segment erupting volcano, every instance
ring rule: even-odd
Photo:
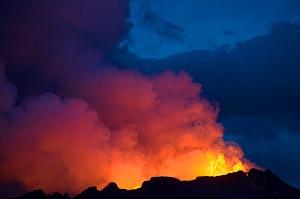
[[[96,186],[100,191],[113,181],[120,188],[138,192],[145,182],[165,176],[191,182],[201,176],[231,176],[240,175],[251,186],[251,179],[245,175],[252,168],[269,167],[275,164],[277,169],[269,168],[277,172],[286,168],[285,162],[294,168],[289,174],[298,169],[293,153],[297,151],[299,125],[298,118],[299,94],[298,60],[299,26],[283,24],[270,30],[270,34],[247,41],[232,40],[235,46],[222,45],[214,50],[200,48],[200,44],[214,46],[214,34],[199,34],[205,29],[219,32],[222,37],[239,38],[239,29],[230,26],[221,30],[212,27],[232,21],[231,6],[224,8],[230,15],[228,21],[219,16],[220,23],[212,23],[201,15],[216,13],[220,11],[201,13],[196,7],[214,9],[217,4],[222,9],[224,2],[196,1],[179,1],[113,0],[25,0],[0,1],[0,197],[14,193],[5,187],[12,184],[22,191],[41,189],[47,194],[56,192],[69,193],[72,197],[88,187]],[[276,143],[291,151],[286,160],[282,149]],[[292,58],[287,57],[285,62],[281,56],[284,52],[290,52]],[[297,174],[284,179],[297,182]],[[243,26],[247,18],[242,18],[235,23]],[[154,57],[157,51],[169,57]],[[151,51],[150,58],[139,56]],[[287,37],[292,38],[290,43],[281,42]],[[245,25],[243,32],[250,32],[249,27]],[[184,18],[191,17],[190,26]],[[208,29],[197,24],[207,24]],[[277,46],[285,46],[281,52]],[[293,87],[293,92],[289,92],[288,87]],[[273,56],[279,59],[269,61]],[[283,125],[290,125],[287,131]],[[176,6],[169,10],[171,4]],[[291,111],[291,115],[284,115]]]
[[[102,189],[108,182],[115,181],[120,188],[133,189],[140,186],[142,182],[154,176],[170,176],[185,180],[191,180],[199,176],[217,176],[240,170],[246,171],[254,165],[243,157],[243,151],[236,143],[223,141],[223,128],[217,121],[218,107],[211,105],[207,99],[201,97],[201,86],[193,82],[191,77],[185,73],[166,72],[155,76],[145,76],[135,71],[115,69],[111,67],[94,71],[92,75],[88,74],[89,80],[85,75],[77,76],[77,81],[69,80],[75,88],[64,90],[71,96],[78,96],[74,98],[61,98],[53,94],[45,94],[27,99],[21,107],[14,107],[8,112],[9,124],[5,129],[5,133],[1,134],[2,138],[1,151],[4,151],[1,167],[1,176],[8,181],[20,181],[29,189],[41,188],[47,192],[61,191],[62,192],[77,193],[88,186],[95,185]]]

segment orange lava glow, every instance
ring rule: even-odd
[[[207,155],[209,161],[209,165],[207,169],[208,171],[208,176],[218,176],[227,174],[231,172],[241,171],[245,171],[245,167],[244,167],[242,162],[240,161],[239,161],[235,163],[231,163],[231,164],[226,161],[224,157],[224,154],[219,154],[216,156],[208,152]],[[234,164],[233,166],[231,165]]]
[[[72,95],[78,98],[62,98],[53,94],[44,94],[40,96],[30,98],[20,107],[14,107],[9,114],[12,118],[0,133],[0,182],[19,181],[29,189],[42,189],[48,193],[57,191],[61,192],[78,193],[87,187],[95,185],[100,189],[104,188],[109,182],[116,182],[120,188],[135,189],[141,186],[144,181],[156,176],[166,176],[175,177],[181,180],[192,180],[199,176],[217,176],[240,170],[247,171],[255,165],[245,159],[243,151],[239,145],[233,142],[223,141],[223,127],[217,120],[219,109],[201,96],[201,85],[194,83],[189,75],[183,72],[177,74],[172,71],[149,77],[134,71],[111,68],[104,68],[87,75],[80,76],[72,84],[72,90],[68,91]]]
[[[181,155],[174,159],[169,159],[159,164],[151,163],[152,166],[147,167],[146,175],[143,171],[143,168],[145,165],[128,161],[128,162],[115,166],[114,175],[112,176],[112,180],[117,183],[119,187],[130,190],[131,189],[136,189],[140,188],[143,181],[149,180],[150,177],[157,176],[170,176],[175,177],[181,180],[192,180],[199,176],[216,176],[225,175],[232,172],[242,171],[247,172],[251,168],[256,166],[247,160],[236,158],[226,158],[223,153],[201,152],[200,150],[197,150]],[[154,168],[161,168],[157,169]]]

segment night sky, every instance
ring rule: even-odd
[[[300,2],[296,0],[252,0],[248,1],[196,0],[152,0],[42,0],[0,0],[0,178],[1,188],[0,192],[3,196],[18,195],[29,189],[44,187],[50,192],[55,190],[73,192],[96,183],[101,186],[123,174],[121,166],[127,164],[131,176],[140,175],[133,172],[149,168],[158,169],[151,162],[162,161],[177,151],[198,149],[196,144],[202,148],[226,151],[232,156],[241,158],[239,146],[243,149],[245,158],[259,167],[269,169],[292,186],[300,188],[300,33]],[[164,167],[166,174],[173,175],[172,171]],[[38,178],[44,178],[46,182],[39,182]],[[44,174],[52,170],[55,174]],[[56,176],[63,176],[58,182]],[[180,161],[177,156],[172,161]],[[85,161],[85,165],[78,164]]]

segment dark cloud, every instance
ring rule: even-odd
[[[149,74],[171,68],[177,71],[184,70],[191,74],[195,81],[200,82],[203,87],[203,95],[220,104],[220,112],[219,119],[225,128],[225,139],[238,141],[245,150],[246,156],[263,167],[271,169],[286,181],[299,188],[299,171],[300,162],[297,157],[299,149],[300,127],[300,76],[300,24],[281,22],[273,25],[268,34],[256,37],[245,42],[238,43],[234,49],[230,49],[226,46],[214,51],[198,50],[172,55],[164,59],[142,59],[128,52],[115,54],[115,60],[119,59],[118,64],[124,67],[135,67]]]
[[[151,73],[154,71],[161,71],[170,68],[177,70],[185,70],[193,76],[194,80],[203,84],[204,90],[204,94],[213,100],[219,101],[221,106],[221,119],[236,116],[254,116],[269,117],[280,123],[285,123],[291,127],[300,128],[298,121],[300,107],[299,103],[300,97],[300,79],[298,78],[300,61],[300,40],[299,25],[282,22],[274,25],[268,34],[264,36],[258,36],[246,42],[238,43],[235,49],[229,50],[225,46],[215,51],[210,51],[200,50],[177,54],[164,59],[141,59],[132,54],[121,54],[117,55],[120,61],[117,63],[126,67],[136,67],[147,73]]]
[[[270,169],[293,186],[300,187],[299,180],[300,176],[299,172],[300,162],[297,156],[298,152],[300,149],[299,145],[300,137],[300,131],[291,131],[287,128],[267,118],[251,117],[238,117],[236,118],[231,118],[222,122],[226,130],[225,135],[225,139],[234,140],[241,144],[241,145],[245,150],[245,155],[254,161],[259,163],[262,167]]]
[[[92,67],[102,61],[102,57],[109,53],[112,49],[116,47],[121,39],[126,34],[127,28],[125,21],[128,16],[128,9],[127,1],[123,0],[110,1],[106,0],[101,1],[93,0],[86,1],[80,0],[71,1],[67,0],[44,1],[32,0],[26,1],[19,0],[15,1],[0,1],[0,24],[1,28],[0,37],[0,54],[7,62],[9,66],[6,71],[9,79],[15,83],[21,95],[40,93],[46,90],[51,91],[57,91],[60,82],[67,76],[71,76],[87,67]]]
[[[178,0],[152,0],[150,4],[148,0],[132,0],[130,3],[130,20],[133,26],[129,33],[132,42],[128,44],[128,50],[144,58],[163,58],[173,54],[199,49],[215,49],[225,44],[234,47],[236,42],[243,42],[259,35],[265,35],[272,24],[283,20],[295,22],[300,20],[300,15],[299,2],[294,0],[249,0],[247,1],[233,0],[224,1],[220,0],[213,0],[209,1],[203,0],[188,0],[184,1]],[[153,24],[151,29],[146,25],[148,21],[143,21],[144,17],[150,11],[152,15],[161,22],[166,21],[174,26],[184,28],[184,37],[178,38],[181,39],[170,43],[168,37],[158,37],[157,32],[152,30],[161,28],[161,23]],[[229,31],[237,33],[238,36],[230,34],[223,34]],[[151,38],[151,42],[146,41]]]
[[[163,19],[156,16],[155,15],[153,12],[149,11],[145,13],[143,20],[145,25],[147,25],[153,30],[161,37],[162,37],[167,40],[171,40],[175,42],[181,42],[183,41],[183,37],[184,29]]]

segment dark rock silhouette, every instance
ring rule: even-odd
[[[17,198],[22,199],[70,199],[69,195],[65,193],[63,196],[61,193],[57,193],[57,192],[55,193],[46,195],[43,191],[44,190],[36,190],[29,192]]]
[[[81,193],[74,197],[74,199],[115,199],[120,198],[127,199],[163,199],[167,198],[174,199],[192,199],[196,198],[207,199],[227,198],[234,199],[254,199],[279,199],[300,198],[300,190],[290,186],[273,174],[270,170],[262,171],[256,169],[252,169],[247,173],[240,171],[222,176],[212,177],[198,177],[194,180],[188,181],[181,181],[175,178],[169,177],[152,177],[149,181],[145,181],[139,189],[131,190],[119,189],[116,183],[112,182],[107,185],[103,190],[99,191],[96,186],[88,188]],[[17,199],[67,199],[70,197],[66,194],[64,195],[57,193],[47,195],[41,190],[37,190],[25,194]]]

